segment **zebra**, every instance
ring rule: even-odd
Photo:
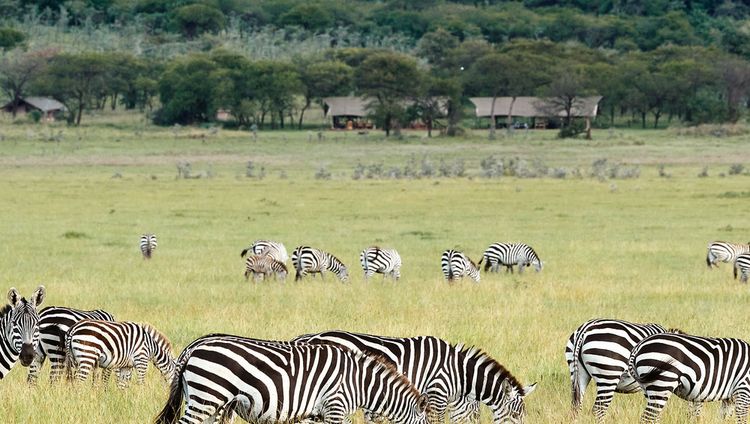
[[[330,344],[382,358],[411,381],[420,392],[427,395],[432,413],[431,422],[443,422],[446,409],[451,408],[450,422],[478,422],[479,403],[485,403],[493,412],[493,423],[509,422],[522,424],[525,408],[523,399],[535,389],[536,383],[523,387],[513,375],[494,359],[479,349],[450,344],[446,341],[433,336],[422,336],[407,338],[388,337],[342,331],[329,331],[321,333],[301,335],[291,340],[297,343],[302,342],[312,344]]]
[[[293,251],[292,258],[292,262],[296,271],[295,281],[301,280],[305,275],[319,273],[322,279],[325,271],[329,271],[337,275],[342,282],[348,282],[348,271],[346,266],[338,259],[334,256],[326,252],[307,246],[299,246]]]
[[[543,264],[536,252],[531,247],[526,244],[520,243],[492,243],[485,251],[479,262],[479,266],[486,259],[484,267],[485,273],[489,270],[493,272],[497,272],[500,265],[506,266],[506,272],[513,272],[513,265],[519,265],[519,273],[523,272],[524,267],[529,267],[533,265],[535,270],[538,272],[542,270]]]
[[[443,252],[441,259],[441,265],[443,274],[448,282],[452,282],[456,279],[468,276],[473,279],[476,283],[480,283],[480,275],[479,270],[475,263],[467,256],[461,252],[449,249]]]
[[[43,301],[46,295],[46,288],[41,284],[28,300],[20,295],[16,288],[10,288],[7,297],[9,303],[0,308],[0,379],[4,378],[10,371],[19,359],[22,366],[27,367],[32,363],[40,338],[39,327],[39,316],[36,309]]]
[[[383,274],[383,279],[387,274],[397,282],[400,277],[401,257],[395,249],[382,249],[376,246],[372,246],[362,251],[360,255],[360,261],[365,274],[365,280],[369,280],[375,273],[379,273]]]
[[[144,259],[151,259],[153,252],[157,247],[157,240],[155,234],[143,234],[140,239],[140,249]]]
[[[647,399],[647,405],[641,416],[641,423],[658,422],[661,411],[672,393],[683,399],[695,403],[691,409],[692,415],[699,415],[702,402],[722,400],[722,411],[725,411],[726,405],[734,403],[737,424],[747,423],[748,406],[750,405],[750,344],[743,340],[732,338],[711,338],[695,336],[682,333],[661,333],[644,338],[633,349],[628,362],[628,371],[644,392]]]
[[[748,279],[750,275],[750,253],[739,254],[736,259],[734,263],[734,278],[737,279],[738,271],[740,274],[740,282],[747,283]]]
[[[720,261],[729,263],[733,263],[740,254],[746,253],[750,253],[750,242],[747,244],[739,244],[720,241],[714,241],[708,245],[706,260],[707,265],[709,269],[713,267],[718,267],[717,261]]]
[[[590,381],[595,380],[597,394],[593,409],[597,422],[603,422],[615,392],[631,394],[640,390],[639,385],[627,374],[628,360],[631,351],[638,342],[648,336],[670,331],[660,325],[651,323],[642,324],[613,319],[592,319],[581,325],[571,334],[566,345],[565,356],[570,371],[573,415],[577,415],[581,411],[583,394]]]
[[[34,360],[29,368],[27,382],[34,385],[47,357],[49,358],[51,365],[50,381],[54,382],[59,380],[65,365],[65,351],[60,348],[64,346],[65,335],[74,324],[83,319],[92,319],[108,321],[114,321],[114,316],[109,312],[102,310],[95,310],[87,311],[64,307],[50,306],[39,311],[40,339]]]
[[[344,423],[356,409],[363,408],[388,418],[396,424],[427,424],[428,411],[427,398],[422,396],[406,378],[386,363],[377,358],[332,345],[312,345],[261,341],[234,336],[213,336],[205,341],[194,343],[185,360],[178,368],[166,404],[155,420],[157,424],[176,423],[185,397],[187,401],[184,415],[178,420],[181,424],[210,422],[228,412],[235,412],[247,422],[290,422],[317,417],[328,423]]]
[[[286,265],[270,256],[253,254],[255,255],[248,255],[246,261],[246,269],[244,274],[245,280],[252,274],[255,280],[256,276],[260,276],[264,279],[270,275],[272,275],[277,279],[286,280],[288,272]]]
[[[249,252],[256,255],[267,255],[280,262],[286,264],[289,259],[286,248],[283,243],[267,240],[255,240],[251,246],[242,250],[241,257],[244,257]]]
[[[84,319],[72,326],[65,337],[66,359],[66,367],[76,370],[75,378],[80,381],[85,381],[96,366],[103,368],[102,377],[104,384],[108,382],[112,369],[125,369],[124,378],[118,379],[118,386],[123,388],[129,376],[129,368],[135,368],[138,384],[144,384],[149,360],[157,367],[166,381],[171,382],[175,369],[175,364],[170,341],[151,325],[131,322],[115,322]]]

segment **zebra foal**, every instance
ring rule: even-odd
[[[143,234],[140,239],[140,249],[144,259],[151,259],[153,253],[157,247],[157,240],[155,234]]]
[[[385,417],[398,424],[427,424],[427,402],[407,379],[387,364],[376,358],[331,345],[314,345],[270,342],[231,336],[211,335],[207,340],[193,344],[185,360],[178,368],[166,405],[156,418],[156,423],[163,424],[172,423],[195,424],[217,419],[232,410],[247,422],[293,422],[315,417],[331,424],[348,422],[348,417],[358,409],[363,408]],[[186,399],[185,413],[180,418],[184,395]]]
[[[445,278],[449,283],[461,278],[468,276],[473,279],[476,283],[480,283],[480,274],[477,265],[467,256],[463,253],[459,251],[449,249],[449,250],[444,251],[441,257],[441,267]]]
[[[654,334],[645,338],[635,346],[629,358],[628,367],[629,373],[644,391],[647,401],[647,405],[641,417],[641,423],[655,423],[659,421],[660,414],[670,396],[674,394],[683,399],[695,403],[723,400],[722,410],[734,400],[736,420],[738,424],[747,424],[748,407],[750,404],[750,345],[743,340],[731,338],[711,338],[672,333]],[[701,409],[699,404],[691,408],[694,414],[699,414]]]
[[[153,363],[168,383],[172,380],[175,368],[171,344],[167,338],[152,326],[130,322],[115,322],[95,320],[82,320],[72,326],[65,338],[66,356],[66,366],[75,369],[75,378],[80,381],[86,380],[96,367],[103,368],[102,376],[105,386],[113,369],[125,369],[128,374],[130,369],[135,369],[138,383],[143,385],[149,361]],[[118,387],[123,388],[127,377],[118,380]]]
[[[295,277],[295,281],[300,281],[307,273],[314,274],[319,273],[322,280],[325,272],[329,271],[337,275],[342,282],[348,282],[348,269],[340,260],[331,254],[308,246],[299,246],[294,251],[292,255],[292,262],[296,272]]]
[[[39,343],[39,316],[36,309],[43,301],[46,295],[45,287],[41,284],[28,300],[20,295],[16,288],[11,288],[7,294],[8,303],[0,309],[0,380],[5,377],[20,358],[21,366],[29,367],[32,362]]]
[[[401,257],[395,249],[383,249],[377,246],[372,246],[362,251],[360,255],[360,262],[364,271],[364,276],[366,281],[376,273],[382,273],[385,280],[386,275],[390,276],[394,281],[398,281],[400,277]]]
[[[288,273],[286,265],[270,256],[253,254],[247,257],[244,276],[247,280],[251,274],[253,276],[253,280],[260,276],[264,280],[269,276],[285,281]]]

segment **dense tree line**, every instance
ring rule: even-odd
[[[750,92],[750,26],[746,25],[750,10],[742,2],[673,0],[550,1],[346,0],[222,0],[192,1],[120,0],[36,1],[0,0],[0,10],[7,16],[0,26],[0,88],[11,101],[31,94],[52,96],[67,105],[69,122],[78,124],[86,110],[118,106],[152,112],[155,122],[188,124],[213,121],[219,109],[229,110],[240,127],[285,128],[304,125],[305,112],[328,96],[356,94],[371,98],[372,119],[388,133],[417,118],[431,126],[444,125],[449,134],[457,132],[467,96],[545,96],[567,115],[579,97],[595,94],[604,96],[599,122],[612,126],[619,116],[646,126],[676,119],[691,124],[707,122],[736,122],[744,115]],[[40,49],[22,26],[32,14],[38,21],[94,28],[98,25],[119,26],[129,22],[148,31],[153,40],[176,41],[164,34],[181,36],[185,43],[221,32],[231,23],[249,31],[262,27],[298,28],[310,37],[343,25],[361,33],[400,32],[413,39],[413,46],[405,53],[386,48],[341,47],[332,37],[330,49],[314,53],[300,53],[288,59],[256,59],[205,42],[203,51],[164,58],[124,51],[111,52]],[[438,96],[450,99],[447,119],[438,120]],[[562,124],[572,126],[569,115]]]

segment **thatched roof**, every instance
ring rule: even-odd
[[[510,109],[512,97],[496,97],[495,104],[494,116],[507,116],[510,110],[512,116],[527,117],[548,117],[555,114],[560,117],[565,117],[565,111],[552,105],[550,101],[544,98],[536,97],[516,97],[511,112]],[[576,100],[570,115],[576,117],[592,117],[596,116],[598,109],[598,104],[603,96],[594,96],[590,97],[581,97]],[[469,99],[475,106],[475,112],[477,117],[487,117],[491,116],[492,97],[475,97]]]
[[[43,97],[24,97],[26,98],[21,98],[19,104],[26,104],[45,113],[50,112],[61,110],[65,110],[65,106],[57,100],[51,98]],[[12,106],[12,101],[3,106],[3,109],[11,110]]]
[[[350,116],[363,117],[367,115],[367,100],[357,97],[347,96],[349,97],[329,97],[322,99],[328,107],[326,114],[326,117],[337,116]]]

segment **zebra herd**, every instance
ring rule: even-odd
[[[286,265],[288,257],[284,243],[268,240],[256,240],[251,246],[242,250],[241,257],[245,257],[249,253],[245,262],[245,279],[252,275],[254,281],[258,278],[264,279],[272,276],[277,279],[285,280],[288,273]],[[507,272],[513,272],[513,267],[517,265],[521,274],[524,268],[533,266],[536,271],[541,271],[543,264],[536,252],[528,245],[521,243],[493,243],[485,251],[479,265],[486,259],[484,271],[498,272],[500,265],[504,266]],[[349,281],[349,274],[347,266],[335,256],[327,252],[308,246],[299,246],[293,251],[291,259],[295,272],[295,281],[300,281],[304,276],[320,274],[322,280],[326,272],[334,273],[343,283]],[[364,277],[367,282],[376,273],[382,274],[384,279],[388,276],[395,281],[399,281],[402,262],[401,257],[395,249],[372,246],[360,252],[360,263],[364,272]],[[453,282],[460,278],[469,277],[478,283],[480,279],[480,268],[463,252],[450,249],[443,252],[441,256],[441,267],[446,281]]]
[[[740,282],[747,283],[750,276],[750,241],[746,244],[731,243],[720,241],[716,241],[709,244],[706,259],[707,266],[710,268],[718,266],[717,261],[733,263],[733,271],[734,277],[736,280],[739,273],[740,277]]]

